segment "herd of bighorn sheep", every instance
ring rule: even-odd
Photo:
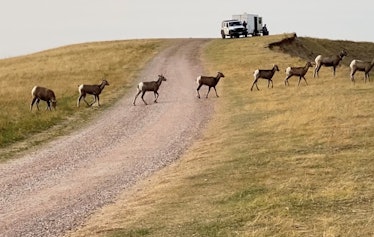
[[[294,76],[299,77],[298,86],[300,85],[301,79],[304,79],[306,85],[308,85],[305,76],[309,68],[315,66],[313,77],[318,77],[318,74],[322,66],[333,68],[333,74],[335,77],[336,69],[339,64],[348,53],[343,49],[339,54],[332,56],[327,56],[318,55],[315,59],[315,63],[308,61],[305,66],[291,67],[287,67],[285,70],[286,76],[284,82],[285,86],[289,85],[288,79]],[[110,86],[107,80],[103,79],[100,85],[90,85],[82,84],[78,86],[79,96],[77,102],[77,107],[79,107],[82,98],[88,106],[92,106],[97,101],[99,107],[100,105],[100,101],[99,96],[106,86]],[[39,86],[34,86],[31,93],[33,97],[30,107],[30,112],[35,102],[38,110],[40,109],[38,105],[41,99],[47,103],[47,110],[52,110],[51,106],[56,109],[57,100],[54,92],[50,89]],[[159,96],[158,91],[162,82],[167,80],[164,75],[160,74],[157,81],[140,82],[137,86],[137,93],[133,101],[134,107],[137,97],[141,94],[141,98],[146,106],[147,104],[144,98],[145,93],[149,91],[154,93],[154,103],[156,103]],[[198,86],[196,90],[198,99],[200,96],[199,90],[203,85],[209,87],[205,97],[207,98],[212,87],[214,89],[217,97],[219,97],[217,92],[216,87],[221,78],[225,77],[222,72],[218,72],[216,76],[198,76],[196,80]],[[361,71],[364,72],[364,83],[368,79],[369,81],[369,73],[374,66],[374,57],[372,62],[355,59],[350,63],[350,78],[353,83],[355,82],[354,76],[357,71]],[[273,86],[273,81],[272,79],[275,73],[280,70],[278,66],[275,63],[271,69],[259,69],[255,70],[253,75],[254,79],[251,88],[252,92],[254,85],[259,90],[257,83],[259,79],[264,79],[268,81],[268,88]],[[92,103],[88,103],[85,98],[87,94],[95,96]]]
[[[304,80],[307,86],[308,84],[305,76],[309,68],[315,66],[313,77],[319,77],[319,72],[322,66],[327,67],[333,67],[333,74],[335,77],[336,69],[345,56],[349,55],[346,50],[342,50],[339,54],[331,56],[326,56],[318,55],[315,59],[314,63],[310,61],[306,62],[305,66],[293,67],[287,67],[285,71],[286,75],[284,82],[285,86],[288,86],[289,84],[288,80],[293,76],[299,77],[298,84],[299,87],[301,79],[305,79]],[[354,74],[358,71],[364,72],[364,81],[365,83],[367,78],[369,81],[369,73],[374,66],[374,57],[371,62],[369,61],[358,60],[356,59],[352,60],[350,67],[351,71],[350,76],[352,82],[355,82],[354,78]],[[259,89],[257,85],[258,79],[263,79],[268,80],[268,89],[270,86],[270,82],[273,88],[273,83],[272,79],[276,71],[279,71],[279,67],[274,64],[272,69],[258,69],[254,71],[253,75],[254,79],[251,88],[251,92],[255,85],[258,91]]]
[[[79,96],[77,100],[77,107],[79,107],[82,98],[87,105],[87,106],[91,106],[97,101],[99,107],[100,105],[100,98],[99,96],[106,86],[110,86],[107,80],[103,79],[101,84],[95,85],[90,85],[82,84],[78,86]],[[57,100],[54,91],[45,87],[35,86],[32,90],[32,94],[33,98],[30,107],[30,111],[32,111],[32,108],[35,102],[39,111],[39,105],[40,100],[46,101],[47,105],[47,110],[52,110],[51,106],[56,109]],[[163,74],[158,75],[158,81],[152,81],[140,82],[137,86],[137,93],[133,101],[133,105],[135,106],[136,98],[141,94],[141,98],[146,106],[147,102],[143,99],[146,92],[153,92],[155,98],[154,103],[156,103],[159,96],[158,90],[162,82],[167,80]],[[199,89],[204,85],[209,87],[206,97],[207,99],[211,88],[213,87],[215,91],[217,98],[218,96],[216,86],[220,79],[224,77],[224,74],[219,71],[216,77],[210,76],[199,76],[196,81],[198,85],[197,90],[197,97],[200,98]],[[94,99],[92,103],[88,103],[85,98],[87,94],[93,95]]]

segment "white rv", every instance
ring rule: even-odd
[[[245,14],[233,15],[232,18],[234,20],[238,20],[242,22],[242,23],[245,21],[247,25],[246,24],[248,34],[255,36],[262,34],[263,35],[268,35],[268,32],[265,26],[264,30],[263,27],[264,27],[262,17],[256,14],[252,14],[244,13]]]

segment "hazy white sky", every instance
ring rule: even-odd
[[[147,38],[176,38],[187,37],[220,38],[220,22],[225,19],[230,19],[233,14],[252,13],[261,15],[271,34],[279,34],[287,32],[296,32],[298,36],[306,36],[324,38],[374,42],[374,31],[372,25],[374,21],[374,1],[368,0],[358,0],[354,1],[342,0],[256,0],[187,0],[183,1],[173,0],[0,0],[0,58],[16,56],[71,44],[96,41]]]

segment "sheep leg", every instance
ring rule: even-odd
[[[216,97],[219,97],[217,93],[217,91],[215,87],[213,87],[215,91],[216,95]]]
[[[333,75],[335,78],[336,70],[336,66],[333,66]]]
[[[304,76],[300,76],[298,81],[298,85],[299,87],[302,77],[304,79],[307,85],[308,85],[306,80]]]
[[[99,99],[100,101],[99,96],[100,95],[95,96],[97,97],[98,106],[100,106]]]
[[[154,91],[154,94],[155,98],[154,103],[157,103],[157,98],[158,100],[159,95],[157,91]]]
[[[364,69],[363,73],[364,71],[364,82],[365,84],[367,79],[368,79],[370,83],[369,74],[369,72],[366,72]]]
[[[86,102],[87,106],[91,106],[90,103],[88,103],[86,99],[86,95],[82,95],[84,102]],[[80,100],[80,99],[79,98],[79,100]]]
[[[306,84],[307,86],[308,84],[306,78],[303,76],[302,77],[304,80]]]
[[[288,79],[285,79],[284,83],[286,87],[287,86],[289,85]]]
[[[94,99],[94,101],[90,104],[88,105],[91,106],[95,103],[97,99],[96,100],[97,96],[95,95],[93,95]],[[86,103],[88,104],[87,101]]]
[[[199,91],[202,85],[203,84],[199,84],[198,88],[197,89],[197,97],[200,98],[200,96]]]
[[[206,95],[206,98],[208,98],[208,95],[211,89],[211,88],[210,86]]]
[[[135,97],[133,103],[134,107],[135,106],[135,102],[137,98],[141,92],[141,90],[138,90],[138,92]]]
[[[268,89],[270,86],[270,82],[272,85],[272,89],[273,87],[273,83],[271,79],[268,79]]]
[[[271,81],[271,86],[273,89],[273,83],[272,79],[269,79],[268,82],[268,89]]]
[[[251,87],[251,92],[253,89],[254,85],[256,85],[258,91],[259,89],[257,85],[257,80],[259,79],[257,79],[255,80],[254,81]]]
[[[80,105],[80,100],[82,99],[83,95],[80,95],[78,98],[77,103],[77,107],[81,106]]]
[[[34,97],[30,105],[30,111],[32,111],[32,108],[34,104],[37,99],[37,97]]]
[[[288,79],[292,76],[287,76],[285,79],[284,84],[285,82],[285,86],[288,86],[289,84]]]
[[[356,73],[357,69],[355,69],[351,71],[351,81],[354,82],[355,81],[354,78],[354,74]]]
[[[46,110],[51,110],[50,103],[49,99],[47,102],[46,100],[47,105]]]
[[[141,98],[145,104],[146,106],[147,104],[145,100],[144,101],[144,96],[146,91],[143,91],[142,94]]]
[[[40,100],[38,97],[36,100],[36,105],[39,112],[39,105],[38,107]]]
[[[314,77],[315,79],[316,76],[319,77],[319,74],[318,73],[322,65],[320,64],[318,65],[316,65],[314,72],[313,78]]]

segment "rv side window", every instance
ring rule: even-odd
[[[259,21],[260,26],[262,23],[262,18],[260,16]]]

